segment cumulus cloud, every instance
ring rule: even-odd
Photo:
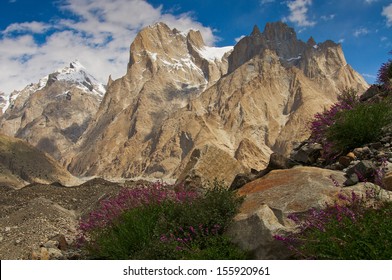
[[[382,15],[386,17],[387,21],[387,23],[388,27],[392,26],[392,3],[387,6],[383,7]]]
[[[110,1],[102,0],[68,0],[60,2],[59,7],[67,17],[59,19],[52,19],[50,23],[40,22],[33,22],[13,23],[0,32],[0,90],[9,93],[15,89],[20,89],[29,83],[38,81],[42,77],[64,66],[77,58],[93,76],[105,83],[110,73],[115,79],[125,74],[129,56],[129,46],[142,27],[161,21],[165,22],[171,27],[185,32],[191,29],[200,30],[206,43],[213,46],[217,39],[214,35],[212,29],[203,25],[194,19],[191,13],[185,13],[177,15],[165,12],[162,6],[155,7],[142,0],[114,0]],[[41,35],[39,40],[34,36]]]
[[[292,1],[288,1],[287,4],[291,14],[284,19],[287,20],[296,24],[301,27],[309,27],[313,26],[317,23],[308,19],[308,12],[309,8],[312,4],[312,0],[296,0]]]

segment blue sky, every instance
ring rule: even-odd
[[[256,23],[262,31],[266,22],[284,21],[296,30],[298,38],[305,41],[312,35],[318,43],[330,39],[341,43],[348,63],[370,83],[374,82],[379,66],[391,57],[388,53],[392,48],[392,0],[328,0],[324,1],[308,0],[248,0],[244,1],[232,0],[221,1],[197,0],[174,0],[170,1],[156,0],[57,0],[53,1],[43,0],[38,1],[24,0],[0,0],[0,91],[9,93],[14,89],[20,89],[57,69],[66,65],[76,58],[99,80],[106,82],[109,75],[118,78],[125,74],[129,53],[129,45],[142,27],[160,21],[184,31],[191,29],[197,29],[201,31],[205,40],[208,45],[223,46],[234,45],[239,38],[250,33]]]

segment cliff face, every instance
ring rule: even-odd
[[[293,29],[282,23],[269,23],[262,33],[256,26],[250,35],[244,38],[233,48],[213,48],[205,46],[200,33],[195,31],[183,34],[160,23],[142,30],[131,45],[127,75],[111,83],[94,119],[89,125],[73,153],[69,153],[66,161],[71,171],[78,174],[117,177],[144,175],[159,177],[176,177],[181,173],[195,148],[212,145],[237,159],[244,167],[259,169],[263,167],[272,151],[287,153],[294,143],[307,137],[306,124],[313,115],[336,100],[336,95],[348,86],[363,92],[367,87],[366,82],[346,62],[340,45],[329,41],[317,45],[312,37],[307,43],[298,40]]]

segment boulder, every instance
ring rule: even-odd
[[[307,143],[299,148],[298,150],[294,151],[292,155],[291,154],[291,159],[297,162],[304,164],[314,164],[320,156],[323,149],[321,144],[313,143]]]
[[[392,191],[392,171],[388,171],[390,172],[386,173],[384,177],[382,182],[383,184],[383,188],[389,191]]]
[[[343,187],[343,183],[346,180],[344,172],[310,167],[297,166],[290,169],[282,170],[274,170],[265,176],[249,183],[238,190],[238,194],[244,197],[244,201],[241,206],[240,211],[235,217],[227,232],[234,242],[242,248],[251,252],[258,259],[285,259],[290,258],[290,252],[278,241],[274,239],[274,235],[284,235],[285,232],[290,232],[295,229],[292,221],[287,218],[289,214],[298,214],[303,213],[313,208],[321,209],[326,207],[327,204],[332,204],[338,200],[338,196],[341,192],[350,196],[352,191],[365,195],[369,187],[377,187],[370,183],[361,183],[351,187]]]
[[[370,180],[373,178],[377,168],[373,162],[369,160],[362,160],[357,163],[346,171],[348,177],[355,173],[361,181]]]
[[[229,189],[232,190],[236,190],[240,188],[246,184],[252,181],[255,177],[255,175],[253,174],[241,173],[236,175]]]
[[[253,253],[256,259],[285,259],[290,258],[291,254],[281,243],[274,239],[274,235],[283,235],[296,229],[292,221],[287,218],[289,214],[301,214],[313,208],[321,209],[338,201],[340,193],[350,197],[353,192],[365,198],[370,189],[374,188],[381,199],[390,201],[392,192],[386,191],[371,183],[359,183],[350,187],[343,187],[343,183],[346,179],[344,172],[317,168],[300,166],[285,170],[275,170],[263,177],[247,184],[238,190],[238,194],[245,197],[239,213],[235,217],[227,232],[238,246]]]
[[[290,257],[291,253],[280,241],[274,239],[274,235],[281,235],[288,231],[279,221],[272,209],[265,204],[261,204],[255,212],[243,213],[237,215],[228,230],[227,233],[231,238],[233,242],[239,244],[242,249],[253,252],[255,259],[286,259]]]
[[[234,174],[242,173],[244,169],[239,162],[230,155],[217,147],[211,145],[207,145],[200,149],[195,149],[192,153],[189,161],[177,180],[177,183],[183,183],[187,187],[198,187],[207,185],[215,180],[222,181],[228,188],[232,183],[235,176]]]
[[[290,159],[282,155],[277,153],[273,153],[272,155],[271,153],[270,159],[268,164],[267,169],[271,170],[282,169],[287,169],[291,168],[297,164]]]

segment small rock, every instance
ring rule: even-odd
[[[386,173],[382,181],[383,185],[382,187],[387,190],[392,191],[392,171],[391,171],[387,173]]]
[[[353,159],[347,156],[341,156],[341,158],[340,156],[338,160],[339,164],[340,164],[345,168],[349,166]]]
[[[299,162],[305,164],[311,164],[315,163],[320,156],[321,154],[322,149],[323,151],[322,145],[315,143],[311,144],[307,144],[302,146],[299,150],[295,152],[291,155],[291,159],[296,162]]]
[[[346,156],[353,160],[356,160],[356,157],[354,153],[353,152],[349,152]]]
[[[274,154],[271,154],[267,168],[271,170],[282,169],[287,169],[291,168],[297,164],[288,158],[282,155],[277,153],[272,153]]]
[[[370,148],[366,146],[365,147],[359,148],[355,148],[353,151],[353,152],[357,158],[362,159],[363,159],[368,155],[371,153]]]
[[[40,253],[38,257],[39,257],[38,259],[43,260],[47,260],[51,259],[49,257],[49,253],[47,248],[43,247],[42,246]]]
[[[5,232],[10,232],[11,231],[11,227],[5,227]]]
[[[15,245],[19,245],[22,241],[21,239],[16,239],[14,243]]]
[[[50,248],[48,249],[49,259],[54,260],[62,260],[64,259],[64,255],[62,254],[61,250],[60,250],[56,248]]]
[[[372,179],[373,176],[375,172],[376,168],[372,161],[368,160],[363,160],[348,169],[346,173],[349,178],[352,174],[356,174],[362,182],[365,179]]]
[[[239,173],[241,174],[237,174],[232,183],[229,189],[232,190],[236,190],[240,188],[251,181],[252,181],[253,177],[255,177],[255,175],[249,174]]]
[[[347,180],[344,182],[344,186],[352,186],[358,183],[359,182],[359,178],[358,178],[357,174],[354,173],[347,176]]]
[[[44,243],[43,247],[48,248],[46,249],[52,248],[56,248],[57,250],[59,242],[54,240],[50,240],[48,241],[45,243]]]
[[[370,148],[376,149],[377,150],[382,148],[383,146],[381,142],[375,142],[377,143],[373,143],[369,144]]]

